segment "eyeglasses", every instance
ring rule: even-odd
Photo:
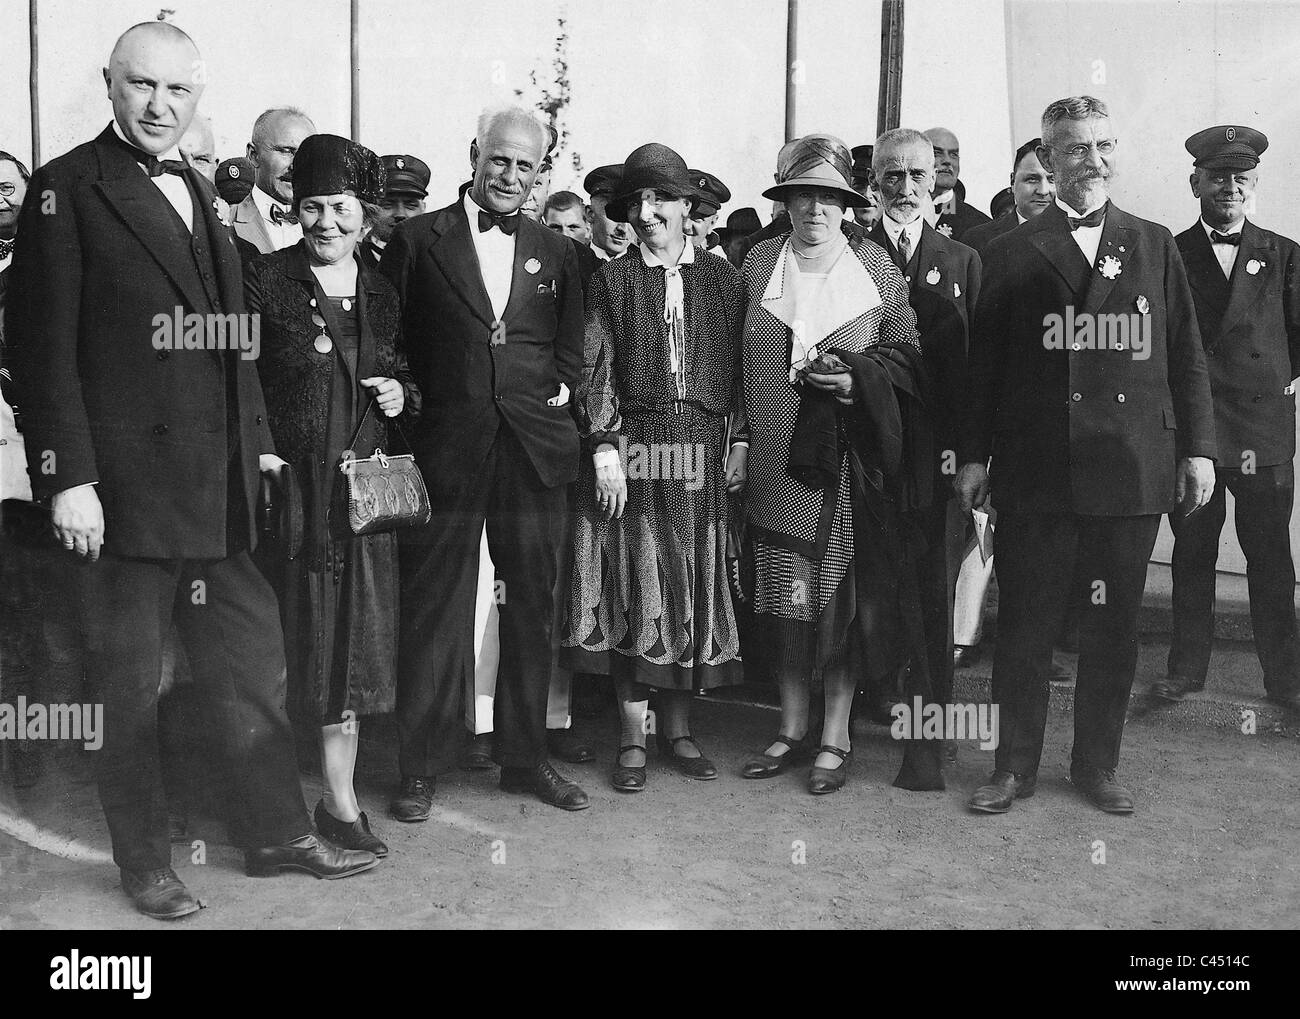
[[[0,182],[0,196],[10,197],[16,192],[17,188],[14,183],[5,181],[7,182]]]
[[[1094,149],[1102,156],[1108,156],[1113,153],[1117,145],[1117,139],[1104,139],[1098,142],[1090,144],[1078,144],[1064,148],[1056,146],[1049,146],[1055,151],[1063,153],[1072,159],[1079,160],[1086,158]]]

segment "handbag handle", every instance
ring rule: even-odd
[[[377,397],[372,396],[362,414],[346,448],[356,451],[356,445],[366,421],[377,401]],[[400,424],[395,417],[390,419],[408,450],[413,452],[410,442]]]

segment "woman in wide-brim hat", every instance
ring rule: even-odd
[[[682,230],[696,195],[682,158],[668,147],[651,142],[630,154],[605,213],[611,220],[631,223],[641,243],[625,256],[605,263],[593,277],[587,304],[586,377],[575,401],[587,449],[579,479],[572,576],[563,633],[564,662],[575,670],[612,675],[620,705],[621,746],[612,779],[615,789],[632,792],[643,788],[649,690],[658,690],[656,732],[660,749],[680,772],[697,779],[715,779],[717,771],[690,734],[690,708],[693,691],[741,682],[737,628],[726,573],[728,442],[742,438],[729,430],[736,405],[743,299],[740,276],[724,258],[692,247]]]
[[[777,675],[781,693],[781,730],[766,752],[744,764],[745,777],[766,778],[816,754],[808,785],[812,793],[832,792],[844,784],[850,758],[849,713],[864,655],[859,613],[867,595],[855,587],[855,514],[862,512],[850,459],[856,444],[865,444],[857,402],[861,399],[854,358],[881,344],[908,348],[899,355],[906,366],[918,352],[916,324],[904,279],[882,249],[843,230],[847,210],[869,204],[851,185],[851,157],[844,143],[830,135],[811,135],[801,139],[784,165],[782,179],[763,195],[786,204],[793,230],[753,246],[742,269],[749,301],[744,336],[742,407],[751,441],[744,466],[747,524],[753,547],[755,632],[761,636],[763,657]],[[823,680],[826,713],[819,741],[809,740],[810,684],[817,675]]]
[[[357,246],[376,222],[385,185],[384,165],[372,151],[343,137],[317,134],[304,139],[296,153],[292,173],[294,206],[304,233],[301,242],[250,261],[244,279],[248,312],[260,317],[259,373],[277,453],[291,465],[303,488],[305,536],[302,552],[294,561],[275,560],[263,549],[258,560],[278,591],[285,634],[290,710],[296,720],[319,727],[324,794],[314,813],[320,834],[343,847],[387,853],[359,806],[353,783],[359,736],[357,716],[391,711],[394,705],[398,612],[397,545],[392,532],[353,537],[341,499],[339,463],[369,403],[375,401],[356,444],[356,456],[389,449],[387,421],[418,414],[419,394],[398,344],[401,304],[393,286],[359,257]]]

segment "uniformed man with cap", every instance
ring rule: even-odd
[[[232,207],[236,206],[246,199],[254,186],[254,170],[252,164],[247,158],[241,156],[227,159],[220,162],[217,168],[214,182],[220,197]]]
[[[697,200],[685,226],[686,234],[695,248],[712,251],[722,256],[720,239],[714,230],[722,206],[731,200],[731,192],[721,180],[714,175],[705,171],[690,169],[688,173],[696,190]]]
[[[861,144],[850,149],[853,158],[852,169],[853,188],[869,199],[871,204],[853,208],[854,219],[866,230],[871,230],[881,218],[881,214],[878,197],[870,185],[871,166],[874,148],[872,144]]]
[[[1184,143],[1195,162],[1189,185],[1201,208],[1200,220],[1175,238],[1190,282],[1210,377],[1218,448],[1218,484],[1208,504],[1194,515],[1169,514],[1175,541],[1173,556],[1173,628],[1167,678],[1152,686],[1155,697],[1173,702],[1205,685],[1213,630],[1216,561],[1225,514],[1224,487],[1233,492],[1236,533],[1246,560],[1252,625],[1267,697],[1291,708],[1300,707],[1300,647],[1294,603],[1295,572],[1288,535],[1294,492],[1295,418],[1294,379],[1300,371],[1300,246],[1294,241],[1249,222],[1258,180],[1257,164],[1269,141],[1260,131],[1237,125],[1222,125],[1198,131]]]
[[[394,154],[380,157],[388,176],[384,195],[379,204],[381,213],[370,233],[359,247],[360,256],[371,268],[376,268],[396,224],[424,213],[431,171],[425,162],[412,155]]]
[[[625,253],[635,236],[630,224],[610,220],[605,214],[606,204],[616,188],[623,169],[621,164],[612,164],[599,167],[589,173],[582,184],[589,197],[588,212],[592,226],[591,249],[599,260],[608,261]]]

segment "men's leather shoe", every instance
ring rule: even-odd
[[[969,646],[959,645],[954,645],[953,655],[954,661],[954,668],[971,668],[980,660],[981,653],[978,645]]]
[[[1163,701],[1177,703],[1184,699],[1186,691],[1182,685],[1173,679],[1159,679],[1151,684],[1150,693],[1153,698]]]
[[[577,783],[566,780],[556,772],[548,761],[534,768],[502,767],[499,787],[506,792],[531,792],[544,802],[562,809],[574,811],[585,809],[590,805],[588,796]]]
[[[1106,812],[1116,814],[1133,814],[1134,807],[1132,795],[1127,789],[1116,781],[1114,769],[1079,768],[1071,767],[1071,780],[1097,807]]]
[[[398,794],[390,803],[390,813],[395,819],[405,822],[423,822],[429,818],[436,785],[434,777],[403,776]]]
[[[314,812],[314,819],[318,832],[328,840],[341,848],[371,852],[378,858],[384,858],[389,852],[387,845],[372,833],[365,812],[359,812],[358,818],[350,823],[339,820],[329,813],[322,800],[318,802]]]
[[[493,750],[493,733],[488,733],[474,735],[460,757],[459,766],[462,770],[488,770],[496,766],[492,756]]]
[[[378,858],[372,852],[343,849],[313,834],[309,834],[284,845],[258,848],[247,851],[245,859],[247,876],[257,877],[270,876],[284,870],[300,870],[322,879],[340,879],[369,870],[378,865]]]
[[[139,912],[154,919],[165,920],[175,919],[197,912],[201,907],[170,866],[151,870],[136,871],[120,868],[121,886],[131,899]]]
[[[547,729],[547,745],[551,755],[569,763],[581,764],[595,761],[595,752],[590,742],[579,737],[570,729]]]
[[[1036,787],[1036,775],[1018,775],[1010,771],[998,770],[993,773],[989,783],[978,788],[968,802],[968,807],[973,811],[985,813],[1003,813],[1009,811],[1015,799],[1028,798],[1034,794]]]

